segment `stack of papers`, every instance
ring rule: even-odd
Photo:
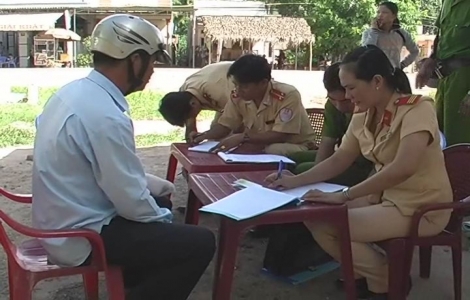
[[[295,164],[295,162],[288,158],[283,156],[278,155],[264,154],[234,154],[219,152],[218,155],[221,158],[227,163],[278,163],[281,161],[288,164]]]
[[[303,195],[310,190],[315,189],[325,192],[335,192],[343,189],[344,186],[326,183],[318,183],[292,189],[279,191],[267,188],[255,183],[242,179],[233,182],[233,186],[238,187],[242,189],[214,203],[208,205],[201,208],[200,211],[205,212],[222,215],[238,221],[248,219],[271,211],[288,204],[299,204]]]
[[[317,183],[290,189],[278,191],[283,193],[300,198],[304,195],[311,190],[318,190],[323,192],[327,192],[327,193],[340,191],[346,187],[346,186],[321,182],[322,183]],[[234,187],[245,188],[253,186],[262,187],[262,186],[256,183],[244,179],[240,179],[235,181],[233,185]]]
[[[252,186],[236,192],[214,203],[208,205],[201,208],[200,211],[205,212],[222,215],[238,221],[248,219],[265,213],[291,203],[294,203],[299,201],[297,197],[293,196],[273,190],[254,186]]]
[[[231,154],[238,146],[225,152],[217,152],[218,156],[227,163],[278,163],[281,161],[288,164],[295,164],[295,162],[288,158],[283,156],[278,155],[262,154]],[[206,141],[198,145],[188,148],[189,152],[190,151],[205,153],[210,153],[210,150],[217,146],[219,142],[217,141]]]

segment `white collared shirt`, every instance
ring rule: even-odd
[[[33,226],[42,229],[59,229],[86,228],[98,232],[117,215],[138,222],[171,222],[173,214],[167,209],[158,207],[150,194],[142,164],[136,153],[133,124],[131,119],[124,113],[129,110],[127,101],[120,90],[108,79],[97,71],[92,71],[87,77],[67,84],[51,97],[45,107],[37,126],[34,148],[33,180],[32,187],[33,199],[32,210]],[[52,263],[67,266],[76,266],[82,264],[90,254],[91,246],[86,240],[79,238],[41,240]]]

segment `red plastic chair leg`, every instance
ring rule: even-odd
[[[403,239],[397,239],[389,242],[387,249],[387,254],[389,262],[389,292],[388,299],[393,300],[406,300],[408,289],[408,274],[406,274],[406,261],[405,257],[407,253],[406,252],[406,241]]]
[[[178,162],[174,155],[170,154],[167,171],[166,180],[171,181],[169,182],[174,182],[176,173],[177,167]]]
[[[454,291],[454,299],[457,300],[461,300],[462,298],[461,294],[462,288],[462,246],[460,242],[457,246],[452,247],[452,255],[453,269]]]
[[[107,271],[105,275],[106,275],[106,282],[108,295],[108,299],[111,300],[125,300],[125,293],[121,268],[116,266],[109,266]]]
[[[241,232],[231,221],[226,218],[222,217],[220,221],[218,251],[215,269],[212,300],[231,300],[231,292],[232,284],[236,261],[237,254]]]
[[[15,272],[9,272],[9,280],[10,300],[32,300],[32,293],[33,287],[31,283],[32,282],[30,276],[27,274],[18,270],[13,271]]]
[[[98,300],[99,298],[99,286],[98,273],[96,272],[94,273],[87,273],[82,275],[83,279],[85,291],[87,299],[88,300]]]
[[[428,279],[430,277],[431,267],[432,251],[432,247],[419,247],[419,253],[420,273],[420,277]]]
[[[185,219],[185,224],[196,225],[198,225],[199,217],[199,208],[201,207],[201,203],[200,202],[197,198],[192,191],[190,191],[188,197],[186,212]]]

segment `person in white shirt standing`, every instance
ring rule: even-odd
[[[136,16],[119,14],[107,17],[97,24],[92,34],[92,46],[94,69],[87,77],[67,84],[49,99],[38,123],[34,148],[32,217],[34,227],[47,230],[81,228],[94,230],[101,234],[109,264],[122,266],[125,286],[128,291],[128,300],[167,299],[178,300],[187,298],[210,262],[215,251],[215,237],[209,230],[195,226],[172,224],[172,214],[163,198],[153,198],[148,187],[148,180],[136,152],[132,120],[126,114],[129,110],[125,95],[144,89],[153,73],[154,62],[168,60],[160,31],[148,21]],[[78,266],[88,264],[92,255],[90,245],[85,239],[43,239],[43,245],[48,253],[50,262],[62,266]]]
[[[378,8],[376,18],[372,19],[371,27],[363,32],[361,46],[374,45],[380,48],[388,57],[394,68],[404,69],[415,61],[419,53],[419,49],[410,33],[401,27],[398,17],[399,10],[397,4],[393,2],[387,1],[381,3]],[[409,55],[402,60],[401,55],[404,46],[409,51]]]

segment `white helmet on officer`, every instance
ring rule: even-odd
[[[148,68],[151,56],[155,55],[158,62],[163,63],[171,63],[170,57],[165,50],[162,34],[158,28],[143,18],[127,14],[116,14],[107,17],[100,21],[95,27],[91,35],[92,40],[91,51],[101,53],[118,60],[123,60],[135,53],[144,52],[149,55],[141,58],[143,61],[141,69],[138,74],[134,74],[134,68],[130,60],[128,69],[129,73],[129,80],[131,84],[131,90],[136,88],[142,84],[142,79]]]

